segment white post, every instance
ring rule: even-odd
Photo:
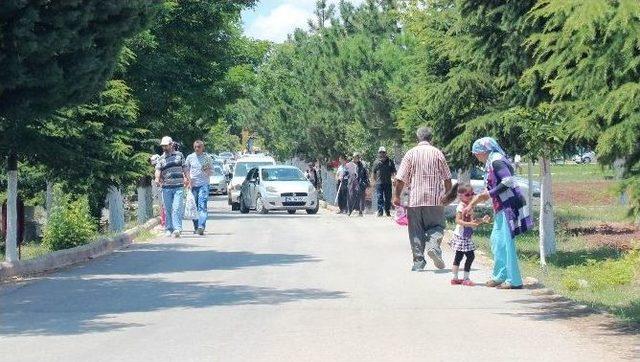
[[[53,204],[53,183],[50,181],[46,181],[46,195],[45,206],[47,213],[47,218],[51,212],[51,211]]]
[[[111,185],[108,192],[107,199],[109,218],[109,228],[111,232],[117,233],[123,231],[125,226],[124,209],[123,198],[121,193],[119,189]]]
[[[549,159],[542,157],[540,159],[541,174],[542,176],[540,206],[540,213],[539,228],[541,263],[543,267],[546,265],[546,257],[555,253],[556,247],[554,224],[554,218],[552,192],[552,188],[551,167]]]
[[[137,218],[138,224],[142,225],[143,224],[153,217],[153,201],[151,179],[147,177],[141,179],[138,185],[137,191],[138,201]]]
[[[527,159],[528,184],[528,196],[527,194],[528,199],[527,200],[531,217],[534,218],[534,214],[533,212],[534,208],[533,203],[533,165],[532,158],[530,155]]]
[[[13,262],[18,260],[17,245],[17,190],[17,170],[8,170],[7,173],[8,178],[7,217],[6,226],[7,224],[7,236],[6,243],[5,260],[9,262]]]

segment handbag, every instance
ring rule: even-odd
[[[185,220],[194,220],[198,218],[197,207],[195,198],[193,194],[189,189],[186,196],[185,208],[183,216],[184,221]]]

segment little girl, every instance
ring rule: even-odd
[[[467,204],[469,204],[475,195],[472,186],[466,183],[456,183],[445,198],[447,204],[454,200],[456,193],[459,201],[456,211],[456,225],[451,242],[452,247],[455,252],[455,255],[452,269],[453,273],[452,285],[457,285],[474,286],[475,284],[470,280],[469,275],[470,269],[475,257],[475,246],[472,240],[473,229],[483,223],[487,223],[491,222],[489,215],[480,220],[476,220],[472,215],[463,216],[463,210]],[[464,268],[464,275],[463,279],[459,279],[459,267],[463,257],[466,257]]]

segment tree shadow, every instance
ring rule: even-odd
[[[526,312],[519,311],[515,312],[505,312],[499,314],[522,318],[527,318],[540,321],[554,321],[559,320],[572,321],[572,324],[584,330],[595,330],[595,334],[602,336],[611,336],[619,338],[622,344],[626,343],[631,344],[630,358],[640,358],[640,323],[618,319],[607,315],[603,315],[601,311],[597,309],[602,306],[588,307],[577,303],[567,298],[556,295],[538,296],[514,300],[512,303],[526,305]],[[628,316],[640,312],[640,300],[636,300],[619,312],[624,313]],[[635,349],[633,343],[637,344]]]
[[[235,270],[245,268],[267,266],[280,266],[300,263],[317,262],[321,260],[307,255],[297,254],[281,254],[255,253],[243,251],[231,252],[216,251],[209,249],[198,250],[198,246],[190,246],[186,244],[137,244],[125,249],[120,250],[96,263],[91,265],[91,275],[146,275],[168,273],[178,273],[198,271],[229,270]]]
[[[346,298],[345,292],[316,289],[281,289],[240,285],[229,285],[214,283],[188,282],[171,282],[159,279],[140,278],[130,279],[104,278],[87,279],[81,276],[45,278],[46,282],[26,285],[17,292],[2,296],[2,312],[0,312],[0,336],[33,335],[68,335],[111,331],[127,328],[142,327],[142,324],[113,321],[117,314],[155,311],[176,308],[206,308],[218,306],[243,305],[277,305],[301,300]]]

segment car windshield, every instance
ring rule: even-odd
[[[241,162],[236,164],[234,170],[234,177],[246,177],[246,176],[251,169],[261,166],[271,165],[274,163],[267,161],[263,161],[265,162]]]
[[[218,166],[214,166],[212,175],[215,176],[223,176],[223,170],[222,168]]]
[[[265,181],[303,181],[307,179],[305,177],[299,169],[291,168],[269,168],[265,169],[262,169],[262,179]]]

